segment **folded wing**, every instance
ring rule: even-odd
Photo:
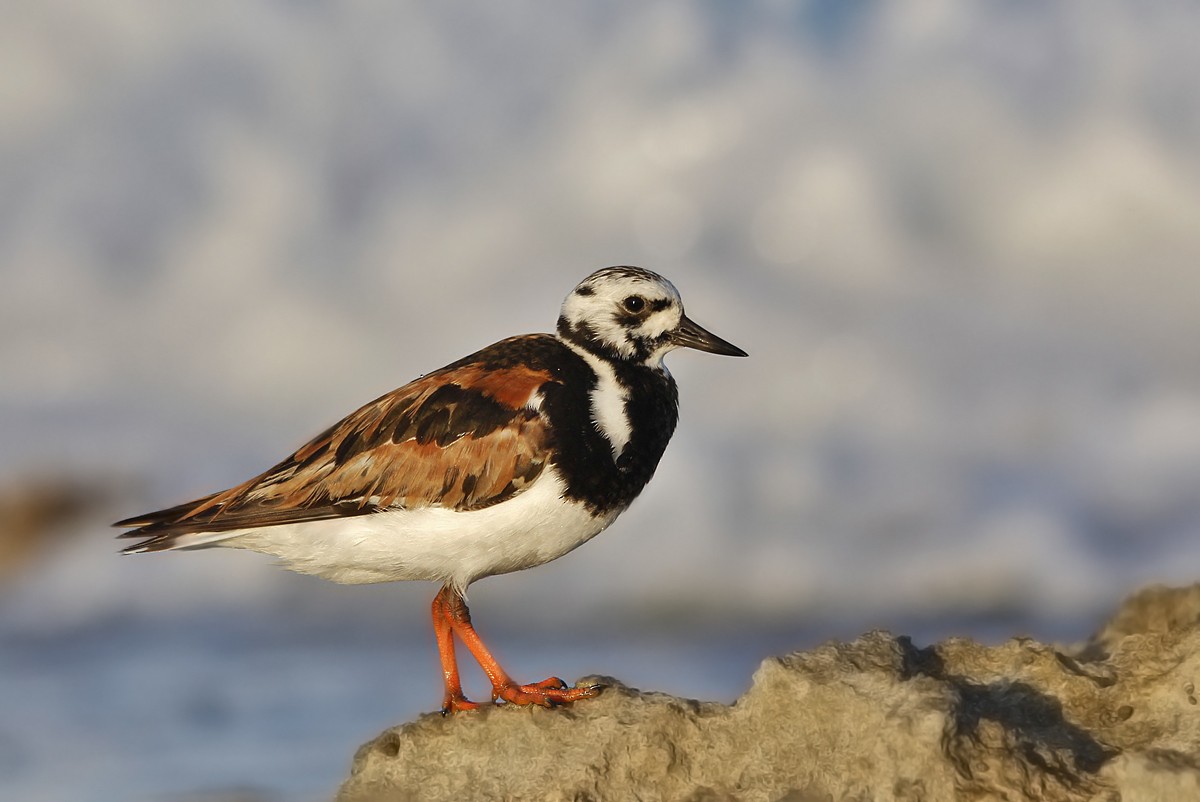
[[[425,376],[366,405],[321,434],[274,467],[236,487],[177,506],[118,522],[116,526],[137,528],[120,536],[149,538],[125,551],[156,551],[181,546],[180,536],[337,518],[399,508],[408,509],[436,506],[469,511],[499,503],[522,491],[540,475],[550,454],[546,422],[537,409],[540,387],[554,378],[549,372],[518,364],[509,366],[488,365],[480,354],[475,362],[468,359]]]

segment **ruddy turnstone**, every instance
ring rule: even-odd
[[[247,549],[279,557],[288,568],[345,584],[427,579],[443,585],[432,602],[433,624],[445,680],[444,714],[479,707],[463,695],[454,649],[455,635],[469,648],[493,684],[492,701],[552,706],[596,695],[597,686],[568,687],[556,676],[528,686],[517,683],[502,669],[473,629],[463,593],[477,579],[538,566],[570,552],[609,526],[649,482],[677,423],[677,386],[662,360],[674,348],[687,347],[722,355],[746,356],[745,352],[686,318],[679,293],[669,281],[650,271],[626,266],[601,269],[584,279],[564,300],[555,334],[532,334],[507,338],[376,399],[328,429],[271,469],[228,490],[114,524],[136,528],[119,536],[146,539],[124,550],[126,554],[217,546]]]

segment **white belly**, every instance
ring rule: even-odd
[[[478,578],[534,567],[560,557],[598,534],[616,518],[620,510],[595,518],[582,504],[562,500],[564,483],[550,466],[529,488],[504,502],[476,511],[460,512],[438,507],[392,511],[240,531],[214,545],[249,549],[279,557],[289,569],[343,583],[367,583],[402,580],[429,580],[452,584],[461,591]]]

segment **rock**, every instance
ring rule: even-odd
[[[731,706],[633,690],[610,678],[584,678],[609,686],[598,698],[557,710],[499,707],[447,719],[435,713],[389,730],[359,749],[338,802],[489,799],[601,800],[788,800],[1024,800],[1125,802],[1200,799],[1200,712],[1195,689],[1200,673],[1200,587],[1150,588],[1131,597],[1101,631],[1084,645],[1067,650],[1020,638],[992,648],[958,637],[924,648],[882,631],[765,661],[754,675],[752,688]]]

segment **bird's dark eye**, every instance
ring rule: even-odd
[[[626,298],[623,302],[624,308],[630,312],[637,313],[643,310],[646,304],[645,300],[640,296],[634,295]]]

